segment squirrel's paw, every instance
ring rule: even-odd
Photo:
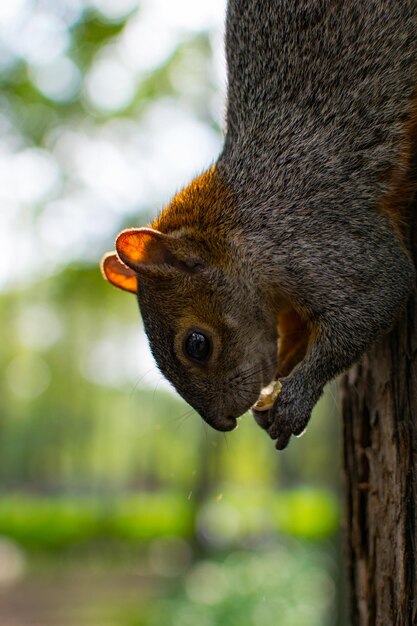
[[[307,396],[304,390],[300,389],[290,377],[287,379],[281,379],[282,385],[282,389],[279,395],[276,399],[271,409],[263,412],[253,410],[253,414],[255,419],[260,426],[266,430],[272,439],[276,439],[276,448],[280,450],[286,448],[292,435],[298,436],[302,434],[308,424],[315,401]]]

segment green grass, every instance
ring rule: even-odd
[[[174,536],[191,537],[197,528],[209,542],[218,547],[237,544],[244,538],[277,533],[314,540],[330,536],[338,529],[339,515],[338,503],[330,493],[323,490],[302,489],[278,493],[265,489],[239,489],[229,487],[223,493],[210,496],[198,507],[183,492],[166,492],[140,493],[117,498],[65,497],[37,497],[25,494],[3,495],[0,504],[0,535],[5,536],[28,548],[45,549],[58,549],[103,538],[127,542],[144,542],[163,536]]]

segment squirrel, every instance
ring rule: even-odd
[[[161,371],[208,424],[221,431],[233,430],[239,417],[256,403],[262,389],[274,380],[281,382],[281,391],[265,411],[253,410],[255,418],[282,450],[293,436],[303,432],[326,383],[356,363],[378,338],[391,329],[415,285],[415,269],[407,248],[406,215],[417,188],[417,2],[413,0],[228,0],[225,40],[228,81],[224,146],[216,162],[174,197],[149,227],[123,230],[117,238],[115,251],[104,256],[101,267],[105,277],[116,286],[137,295],[149,343]]]

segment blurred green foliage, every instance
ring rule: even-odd
[[[62,20],[68,43],[63,53],[81,79],[74,91],[52,97],[36,77],[49,66],[13,52],[1,69],[0,126],[5,130],[1,145],[7,160],[34,147],[59,170],[59,180],[42,196],[18,195],[26,180],[17,178],[12,202],[5,240],[14,252],[5,279],[26,259],[19,278],[7,280],[0,296],[1,345],[0,350],[0,561],[21,563],[44,550],[50,573],[73,548],[81,564],[91,550],[97,562],[104,546],[120,547],[128,567],[133,567],[129,555],[146,552],[164,569],[176,572],[170,584],[148,564],[144,576],[149,584],[141,597],[141,585],[135,586],[135,599],[114,602],[114,610],[102,600],[102,614],[89,624],[125,626],[271,626],[340,625],[334,608],[338,582],[335,541],[340,518],[337,404],[332,387],[317,406],[307,433],[281,454],[248,415],[241,419],[238,430],[227,436],[211,431],[183,401],[159,384],[154,366],[147,361],[138,377],[135,363],[146,356],[136,300],[110,288],[102,279],[97,264],[119,228],[148,221],[157,208],[149,199],[125,201],[123,181],[112,196],[105,186],[115,163],[100,171],[102,144],[118,140],[122,150],[136,128],[140,154],[151,155],[143,119],[160,103],[182,112],[219,137],[222,113],[213,106],[220,86],[212,66],[213,34],[207,27],[184,31],[160,63],[134,74],[132,96],[115,108],[100,107],[89,97],[87,83],[99,59],[113,56],[133,19],[147,14],[142,2],[137,13],[110,19],[91,2],[27,2],[28,10],[45,12]],[[10,567],[8,595],[4,595],[0,570],[0,622],[9,597],[19,592],[19,576],[38,577],[33,563],[27,570]],[[84,192],[85,213],[61,221],[62,199],[77,203]],[[73,153],[78,143],[89,146],[98,140],[91,164]],[[88,231],[90,203],[104,208],[96,227]],[[166,173],[157,163],[153,183],[162,184]],[[76,224],[80,241],[64,248]],[[191,557],[180,563],[189,546]],[[106,565],[118,577],[114,562]],[[46,244],[41,232],[50,229]],[[149,385],[147,370],[151,371],[153,383]]]
[[[191,536],[193,524],[192,511],[185,500],[172,493],[158,492],[154,494],[140,494],[122,499],[58,498],[32,497],[25,495],[14,495],[5,499],[0,505],[0,535],[7,536],[26,548],[47,549],[61,549],[98,539],[142,542],[166,535]]]
[[[277,532],[300,538],[316,540],[330,536],[338,529],[338,502],[326,492],[308,489],[301,491],[275,493],[271,490],[239,490],[229,487],[228,492],[209,497],[198,506],[180,492],[157,491],[113,498],[59,497],[31,496],[27,494],[14,494],[3,499],[0,503],[0,536],[7,536],[26,548],[56,550],[99,539],[139,543],[163,536],[180,536],[191,539],[195,536],[197,519],[197,530],[211,543],[220,547],[237,545],[249,537],[273,536]]]

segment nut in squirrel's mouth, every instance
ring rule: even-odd
[[[282,389],[282,385],[280,381],[273,381],[261,390],[260,394],[256,403],[252,406],[252,410],[259,412],[267,411],[271,409],[276,399],[280,393]]]

